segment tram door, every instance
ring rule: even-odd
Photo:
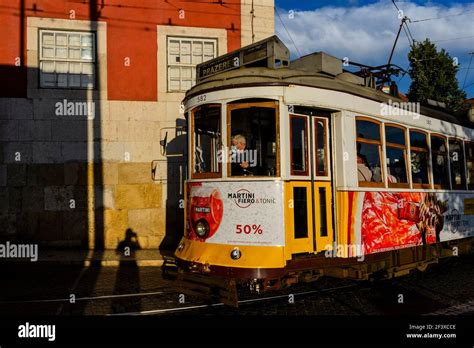
[[[331,160],[330,156],[331,152],[329,147],[330,141],[330,125],[329,118],[317,117],[312,117],[313,136],[312,143],[313,149],[312,154],[314,179],[313,186],[313,194],[315,229],[314,234],[316,243],[314,251],[318,252],[326,250],[326,246],[332,243],[333,228],[332,223],[332,194],[331,175],[330,171],[331,165]]]
[[[290,114],[290,145],[291,181],[285,185],[285,194],[290,206],[287,212],[287,247],[290,254],[310,253],[325,250],[327,244],[331,244],[332,232],[332,200],[330,167],[329,132],[329,118],[302,115]]]

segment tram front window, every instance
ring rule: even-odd
[[[230,157],[229,176],[278,176],[277,159],[277,104],[274,102],[264,102],[262,103],[245,103],[227,104],[230,126],[230,130],[228,142],[231,147],[229,157]]]
[[[221,108],[220,105],[207,105],[195,109],[192,113],[193,135],[193,139],[192,139],[194,151],[193,150],[194,161],[193,176],[215,176],[220,174],[220,165],[218,155],[218,151],[220,147],[220,127]]]

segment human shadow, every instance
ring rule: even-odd
[[[138,294],[140,291],[140,282],[139,269],[136,260],[136,251],[142,248],[141,247],[138,238],[138,234],[130,228],[127,228],[124,239],[120,241],[116,249],[116,253],[120,255],[120,261],[116,276],[115,285],[113,295]],[[114,299],[111,304],[111,313],[137,312],[141,310],[141,301],[139,296],[119,297]]]

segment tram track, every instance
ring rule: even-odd
[[[428,274],[421,278],[415,276],[404,278],[399,278],[393,281],[371,283],[367,282],[343,282],[330,278],[321,279],[318,284],[299,284],[276,293],[257,296],[244,293],[240,294],[241,299],[238,303],[244,313],[255,311],[262,307],[272,308],[270,311],[287,310],[286,300],[290,295],[294,295],[294,304],[301,305],[317,303],[324,309],[327,303],[334,307],[347,308],[348,312],[364,315],[381,313],[390,314],[406,311],[405,306],[393,305],[386,299],[393,299],[398,294],[404,294],[410,307],[419,302],[411,311],[427,314],[450,308],[462,307],[464,302],[458,292],[450,293],[449,287],[444,285],[438,286],[422,282],[432,280]],[[186,296],[186,303],[179,304],[178,299],[180,294],[171,283],[160,286],[148,286],[139,292],[129,290],[116,293],[105,291],[94,291],[93,293],[77,292],[73,302],[67,296],[67,290],[60,295],[52,298],[21,298],[17,297],[3,298],[0,302],[0,311],[14,311],[17,306],[24,305],[32,310],[42,311],[50,309],[52,313],[58,309],[53,307],[59,306],[70,314],[85,312],[80,306],[85,305],[90,306],[87,312],[107,316],[137,316],[178,314],[182,313],[193,314],[205,314],[207,309],[216,308],[217,312],[226,311],[224,303],[207,303],[191,296]],[[465,272],[471,268],[455,268]],[[446,274],[451,274],[452,268],[448,267]],[[467,300],[472,300],[472,296],[467,296]],[[74,303],[82,303],[78,308]],[[449,280],[458,278],[450,276]],[[234,310],[229,308],[230,313]],[[133,304],[138,301],[138,305]]]
[[[143,292],[137,293],[117,294],[108,295],[92,296],[87,296],[74,298],[74,301],[84,301],[105,300],[116,299],[120,298],[143,297],[149,296],[164,295],[169,294],[164,291],[155,291],[153,292]],[[20,304],[35,303],[45,303],[66,302],[70,303],[71,298],[55,298],[53,299],[42,299],[22,300],[0,301],[0,305]]]
[[[226,305],[220,302],[218,303],[204,304],[178,307],[166,308],[143,311],[132,312],[116,313],[107,314],[107,316],[133,316],[156,315],[171,313],[194,310],[199,309],[216,307],[220,307]],[[285,298],[289,298],[290,295],[294,295],[295,301],[297,296],[303,296],[315,294],[329,293],[334,291],[357,287],[360,284],[352,284],[348,285],[324,289],[320,289],[300,292],[298,293],[291,293],[272,296],[268,296],[250,299],[246,299],[238,301],[238,305],[243,305]]]

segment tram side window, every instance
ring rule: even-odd
[[[437,188],[449,189],[450,187],[449,181],[448,162],[448,158],[447,145],[446,138],[441,136],[435,135],[431,135],[431,149],[432,157],[433,175],[433,179],[434,187]]]
[[[381,168],[381,155],[382,151],[380,129],[380,123],[371,121],[364,119],[356,119],[357,149],[357,164],[359,185],[366,186],[383,186],[383,174]]]
[[[303,116],[297,116],[291,115],[291,175],[308,175],[308,154],[307,117]]]
[[[470,190],[474,190],[474,142],[465,142],[466,163],[467,167],[467,179],[468,189]]]
[[[208,106],[203,106],[198,108],[192,112],[193,132],[193,148],[194,163],[193,174],[210,175],[220,173],[220,165],[218,156],[221,139],[221,129],[220,125],[221,117],[221,109],[220,105],[212,105]]]
[[[429,188],[429,153],[429,149],[427,141],[427,135],[419,131],[410,130],[410,140],[411,162],[411,171],[413,186],[416,187],[424,187]]]
[[[277,154],[277,124],[276,103],[272,102],[265,102],[252,104],[244,103],[228,104],[228,109],[230,112],[230,142],[232,146],[230,160],[230,176],[275,176],[279,175],[278,171]]]
[[[449,139],[449,152],[451,172],[451,179],[452,189],[465,190],[466,188],[466,181],[464,169],[464,162],[463,145],[462,141],[455,139]]]
[[[386,158],[388,182],[389,187],[408,187],[407,163],[406,159],[407,155],[406,136],[406,130],[398,126],[385,125],[386,151]]]
[[[317,158],[316,167],[316,176],[328,176],[327,163],[327,144],[326,119],[315,118],[315,148]]]

